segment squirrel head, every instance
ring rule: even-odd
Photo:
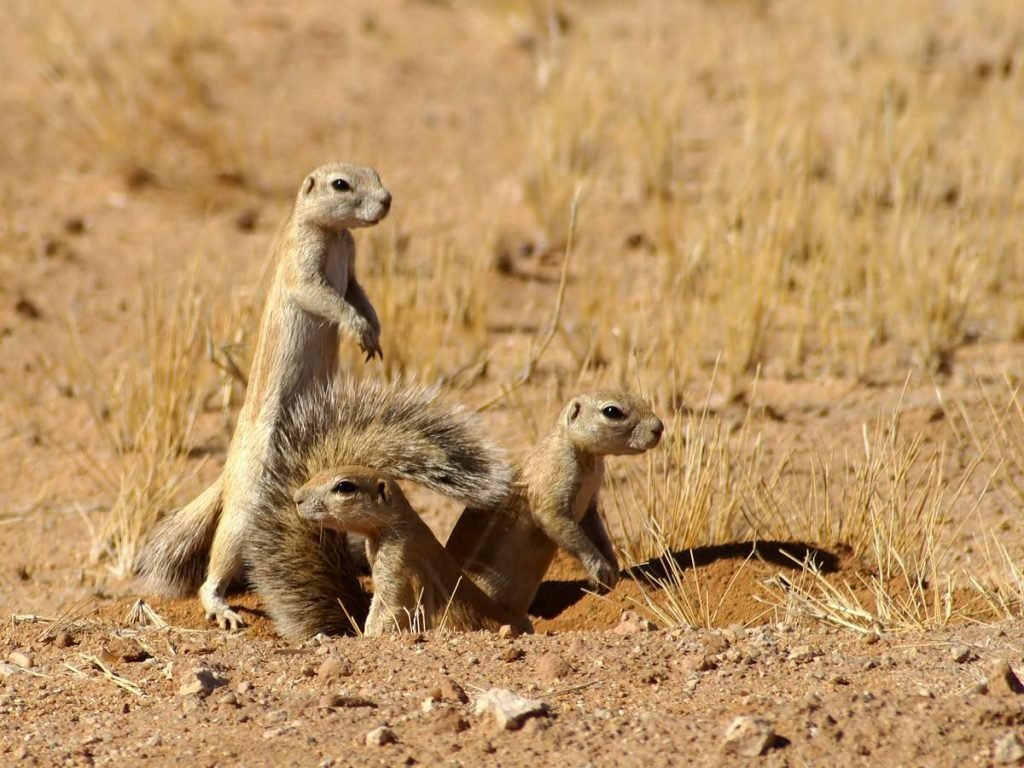
[[[658,444],[664,431],[664,424],[654,413],[650,404],[640,397],[626,393],[605,391],[596,391],[575,396],[566,406],[561,415],[561,427],[577,450],[594,455],[629,455],[642,453]]]
[[[337,232],[348,229],[371,226],[383,220],[390,210],[391,194],[383,185],[376,171],[372,168],[344,163],[331,163],[316,168],[305,179],[299,191],[296,202],[296,210],[301,212],[301,220],[315,225],[325,230]]]
[[[356,466],[344,466],[318,473],[292,495],[300,517],[328,528],[371,536],[384,527],[393,526],[409,507],[401,490],[395,481],[372,469]]]

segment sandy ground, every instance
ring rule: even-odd
[[[88,383],[74,378],[73,350],[83,350],[99,381],[123,359],[127,329],[138,318],[146,279],[171,282],[194,265],[201,279],[254,293],[268,245],[303,170],[338,155],[377,166],[396,198],[394,213],[380,237],[398,239],[417,264],[437,255],[436,235],[489,261],[501,231],[531,239],[533,224],[517,187],[523,152],[519,123],[538,74],[529,53],[538,42],[504,15],[431,2],[311,3],[295,10],[273,3],[156,4],[146,17],[127,3],[106,0],[69,16],[97,49],[118,52],[142,71],[167,63],[166,48],[181,36],[195,43],[176,83],[164,82],[172,113],[183,72],[202,72],[215,131],[197,134],[187,112],[160,124],[170,133],[156,136],[144,120],[126,122],[114,140],[154,159],[149,168],[104,151],[82,123],[69,120],[73,98],[53,73],[65,26],[28,3],[17,4],[17,21],[0,30],[5,72],[0,92],[0,552],[0,639],[0,763],[35,765],[593,765],[984,765],[1024,763],[1024,667],[1023,623],[1002,621],[981,606],[972,620],[929,632],[853,632],[819,624],[791,625],[766,597],[765,583],[797,570],[772,544],[739,542],[679,554],[715,606],[712,628],[653,628],[623,612],[640,611],[653,588],[628,577],[608,596],[585,594],[579,570],[560,559],[534,605],[537,635],[514,638],[480,634],[318,639],[297,647],[277,638],[253,595],[234,596],[252,626],[233,636],[209,629],[195,600],[150,599],[171,628],[141,628],[127,618],[140,586],[90,558],[90,550],[118,489],[113,458],[90,413]],[[982,421],[988,409],[977,382],[994,385],[1024,357],[1022,343],[985,337],[959,350],[952,373],[914,376],[906,391],[903,353],[882,348],[870,375],[860,378],[793,378],[769,361],[752,402],[715,399],[709,418],[737,424],[750,413],[768,457],[790,456],[805,471],[817,446],[860,448],[864,428],[902,403],[902,424],[932,446],[959,436],[952,402]],[[534,255],[489,277],[489,337],[496,350],[490,384],[515,370],[512,345],[536,328],[553,300],[558,269]],[[969,570],[982,556],[966,544],[981,531],[997,531],[1011,553],[1024,549],[1018,497],[998,487],[967,517],[943,529],[956,546],[949,566]],[[628,246],[631,210],[604,219],[616,195],[596,193],[581,240],[579,270],[645,256]],[[229,439],[216,406],[196,424],[188,494],[216,475]],[[508,731],[473,707],[490,688],[503,688],[546,705]],[[629,38],[635,19],[627,9],[595,2],[594,26]],[[838,579],[863,571],[838,541],[820,544]],[[495,431],[525,441],[514,410],[494,410]],[[454,509],[427,504],[424,514],[441,536],[454,522]],[[731,743],[726,730],[738,716],[757,718],[751,736]],[[951,472],[970,459],[969,440],[943,458]],[[752,4],[727,4],[721,24],[758,12]],[[686,401],[700,403],[707,378],[681,383]],[[553,415],[549,390],[528,390],[523,397]],[[152,24],[187,8],[185,30]],[[368,745],[366,735],[383,725],[395,743]],[[968,485],[976,492],[990,477],[980,470]],[[609,281],[624,291],[631,284],[613,269]],[[386,356],[404,342],[385,333]],[[384,278],[368,268],[369,292]],[[471,392],[478,403],[494,392]]]

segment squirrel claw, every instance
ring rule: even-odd
[[[593,591],[602,594],[612,591],[619,579],[619,574],[617,570],[610,567],[602,567],[591,572],[590,585]]]
[[[206,618],[211,621],[215,621],[222,630],[233,632],[238,631],[246,626],[245,622],[239,614],[230,609],[226,609],[213,612],[208,612]]]

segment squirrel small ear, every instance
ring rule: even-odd
[[[313,176],[309,176],[306,181],[303,188],[304,194],[309,194],[313,189],[315,185],[315,179]]]
[[[574,400],[570,405],[568,411],[567,419],[567,423],[571,423],[577,418],[579,414],[581,409],[581,405],[578,400]]]
[[[382,480],[378,480],[378,495],[381,501],[386,502],[390,502],[390,493],[389,493],[386,481]]]

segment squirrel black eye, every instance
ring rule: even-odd
[[[614,420],[620,420],[626,417],[625,416],[624,412],[619,408],[613,405],[606,405],[601,409],[601,413],[607,418]]]
[[[331,183],[332,188],[340,192],[346,192],[351,190],[352,188],[348,181],[342,178],[335,178]]]
[[[333,486],[332,491],[333,493],[342,494],[350,494],[355,493],[358,489],[357,484],[349,480],[340,480]]]

